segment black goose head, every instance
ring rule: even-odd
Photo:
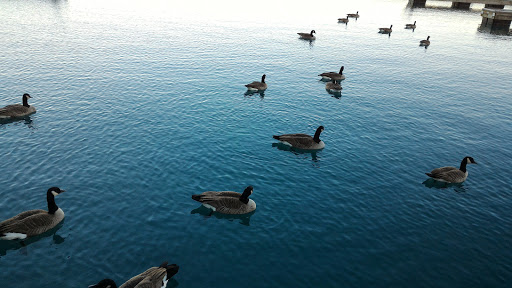
[[[31,107],[30,106],[28,103],[28,99],[31,98],[32,98],[29,94],[25,93],[26,94],[23,94],[22,98],[23,106],[27,107]]]
[[[389,29],[391,29],[393,25],[392,26],[391,24]]]
[[[248,186],[244,191],[240,197],[239,200],[246,204],[249,202],[249,197],[253,192],[253,188],[252,186]]]
[[[167,261],[160,265],[161,268],[165,268],[167,273],[167,279],[169,279],[178,273],[179,269],[179,266],[176,264],[170,264],[169,266]]]
[[[477,164],[477,162],[471,157],[467,156],[463,159],[465,160],[467,164]]]
[[[414,21],[413,25],[417,24],[416,23],[416,21]]]
[[[426,40],[428,41],[430,37],[429,35]]]
[[[47,192],[49,194],[53,194],[51,195],[56,196],[60,194],[61,193],[65,192],[65,190],[63,190],[58,187],[52,187],[50,188],[49,188]]]
[[[314,32],[315,33],[317,32],[315,30],[311,30],[310,34],[312,37]]]
[[[341,66],[339,74],[343,74],[344,66]]]
[[[90,288],[117,288],[117,286],[115,282],[111,279],[104,279],[97,283],[98,284],[87,286]]]
[[[263,73],[261,82],[264,83],[265,83],[266,74],[264,74]]]

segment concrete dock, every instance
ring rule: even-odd
[[[485,8],[490,8],[503,9],[507,5],[512,5],[512,0],[434,0],[437,1],[448,2],[452,2],[452,8],[457,9],[469,9],[471,4],[474,3],[485,4]],[[411,6],[413,7],[424,8],[427,0],[409,0]]]

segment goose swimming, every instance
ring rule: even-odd
[[[201,203],[206,207],[212,210],[212,213],[217,212],[225,214],[246,214],[251,212],[256,209],[256,203],[248,197],[253,193],[253,186],[248,186],[241,195],[239,192],[227,191],[207,191],[200,194],[192,195],[192,199]]]
[[[15,104],[6,106],[2,108],[0,108],[0,119],[14,118],[23,117],[31,114],[36,112],[36,111],[35,107],[28,104],[28,99],[33,97],[26,93],[22,95],[22,105],[20,104]]]
[[[348,23],[349,21],[349,19],[347,18],[338,18],[338,22],[341,23]]]
[[[262,91],[267,89],[267,85],[265,82],[266,75],[264,73],[262,76],[261,82],[255,81],[249,84],[245,85],[248,89],[250,91]]]
[[[31,210],[23,212],[15,216],[0,223],[0,239],[7,240],[21,239],[22,240],[28,237],[39,235],[53,228],[64,219],[64,211],[58,207],[55,202],[54,197],[65,191],[57,187],[50,187],[47,192],[48,211],[44,210]]]
[[[394,25],[392,25],[388,28],[379,28],[379,33],[386,34],[388,34],[392,32],[392,26]]]
[[[407,24],[405,25],[405,29],[415,29],[416,27],[416,22],[415,20],[413,24]]]
[[[428,36],[426,40],[421,40],[420,42],[420,46],[429,46],[430,44],[430,40],[429,42],[430,36]]]
[[[346,79],[344,74],[343,76],[344,66],[341,66],[339,73],[333,72],[325,72],[321,74],[317,75],[322,77],[322,79],[329,80],[338,80],[338,81]]]
[[[310,33],[297,33],[300,37],[301,39],[310,40],[315,40],[316,38],[313,34],[315,33],[316,35],[316,31],[312,29]]]
[[[168,262],[164,262],[163,264],[158,267],[153,267],[138,275],[133,277],[118,288],[165,288],[169,279],[179,272],[179,266],[175,264],[168,265]],[[111,279],[104,279],[94,285],[89,286],[89,288],[117,288],[116,283]]]
[[[466,164],[477,164],[472,157],[467,156],[461,161],[460,168],[452,167],[445,167],[437,168],[433,170],[429,173],[424,173],[428,176],[438,181],[452,183],[460,183],[465,181],[468,175],[466,168]]]
[[[308,150],[317,150],[325,148],[325,143],[320,140],[319,136],[324,130],[324,126],[319,126],[316,131],[313,137],[309,135],[305,134],[292,134],[274,135],[273,138],[280,141],[285,144],[299,149]]]
[[[360,14],[359,16],[358,12],[357,10],[356,14],[347,14],[347,17],[354,18],[359,18]]]
[[[331,92],[341,92],[342,88],[341,85],[336,82],[337,81],[333,79],[331,82],[326,83],[325,89]]]

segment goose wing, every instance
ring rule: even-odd
[[[28,109],[28,107],[26,107],[20,104],[16,104],[12,105],[9,105],[2,108],[0,108],[0,117],[12,117],[21,116],[27,113]]]
[[[262,87],[263,85],[263,83],[256,81],[253,82],[249,84],[245,85],[248,88],[255,88],[257,89]]]
[[[242,202],[237,198],[233,197],[222,197],[218,196],[216,197],[207,197],[203,198],[201,202],[209,205],[215,208],[216,211],[221,213],[228,214],[241,214],[245,213],[243,208],[246,207],[246,204]]]
[[[4,232],[2,231],[3,227],[5,227],[11,225],[16,222],[24,219],[32,215],[40,213],[47,213],[47,211],[39,209],[35,209],[37,210],[31,210],[23,212],[13,217],[8,219],[1,222],[0,223],[0,232]]]
[[[232,197],[238,199],[240,196],[241,198],[241,193],[236,192],[232,191],[205,191],[207,192],[203,192],[201,195],[217,197]]]
[[[285,135],[274,136],[274,138],[282,142],[284,142],[288,143],[293,146],[299,148],[306,148],[311,146],[314,141],[312,136],[305,134],[283,134]]]
[[[434,169],[429,173],[426,173],[428,176],[433,178],[440,179],[445,179],[446,176],[449,175],[453,174],[455,172],[457,175],[457,171],[461,171],[459,169],[455,167],[448,166],[446,167],[442,167]]]
[[[165,268],[159,267],[153,267],[140,274],[133,277],[126,282],[118,288],[161,288],[163,285],[163,279],[167,272]]]
[[[54,216],[47,211],[43,210],[34,210],[26,212],[32,212],[31,215],[27,216],[29,213],[25,215],[20,219],[13,221],[11,221],[12,218],[6,221],[10,221],[6,226],[2,225],[0,228],[0,233],[21,233],[25,234],[29,236],[37,235],[45,232],[50,229],[54,227]],[[20,215],[13,217],[13,218],[21,216]]]

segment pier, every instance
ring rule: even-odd
[[[504,9],[499,9],[483,8],[481,13],[482,19],[480,29],[488,30],[492,32],[500,32],[509,33],[510,27],[512,20],[512,10]]]
[[[469,9],[472,3],[484,4],[485,8],[489,8],[502,9],[507,5],[512,5],[512,0],[454,0],[434,0],[437,1],[448,2],[452,2],[452,8],[457,9]],[[427,0],[409,0],[412,7],[424,8]]]

